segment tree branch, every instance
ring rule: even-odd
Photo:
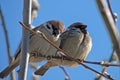
[[[23,28],[22,31],[22,45],[21,49],[20,64],[20,70],[18,78],[18,80],[22,80],[20,79],[25,80],[26,80],[27,72],[28,68],[29,56],[29,38],[30,36],[29,31]],[[23,15],[23,22],[28,25],[29,25],[29,29],[30,28],[31,20],[31,11],[32,5],[31,7],[32,3],[32,0],[24,0]]]
[[[107,67],[112,66],[120,67],[120,64],[112,64],[107,61],[96,62],[90,61],[82,61],[85,63],[95,64]]]
[[[120,64],[110,64],[112,65],[105,66],[103,68],[102,73],[105,73],[107,71],[108,67],[109,66],[119,66]],[[116,54],[114,50],[113,49],[112,54],[108,61],[109,62],[114,61],[112,59],[114,56],[114,54],[117,55]],[[101,80],[103,77],[101,75],[97,75],[96,79],[94,80]],[[115,58],[116,57],[118,56],[115,56]]]
[[[119,59],[120,62],[120,51],[119,38],[119,34],[118,30],[116,26],[116,22],[117,20],[112,11],[111,4],[110,6],[110,2],[111,1],[107,0],[107,2],[104,0],[97,0],[97,4],[103,18],[109,33],[113,46],[113,51],[111,57],[108,62],[109,62],[113,61],[111,60],[114,56],[112,55],[116,54],[117,54],[117,55]],[[104,73],[107,69],[107,67],[103,67],[102,73]],[[102,76],[99,75],[97,79],[98,80],[102,79]],[[114,53],[115,52],[117,53]]]
[[[1,7],[0,8],[0,15],[2,23],[4,33],[5,37],[6,44],[8,57],[8,59],[10,65],[13,60],[14,59],[11,54],[11,50],[9,41],[8,34],[6,27],[5,21],[4,18]],[[15,70],[13,70],[10,75],[11,80],[15,80],[16,79],[15,76]]]
[[[119,33],[116,25],[113,18],[111,13],[106,2],[106,0],[96,0],[97,2],[97,4],[102,16],[106,25],[106,27],[109,33],[113,46],[113,48],[116,52],[119,58],[119,62],[120,60],[120,51],[119,38]]]
[[[63,71],[65,74],[66,75],[65,80],[71,80],[69,75],[67,71],[65,70],[63,66],[59,66]]]
[[[82,63],[81,64],[82,66],[98,74],[102,76],[111,80],[115,80],[108,74],[106,74],[99,72],[92,68]]]

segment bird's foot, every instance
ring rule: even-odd
[[[52,56],[47,56],[46,58],[47,60],[51,60],[52,58]]]
[[[30,55],[36,57],[40,56],[38,52],[34,51],[35,52],[31,52]]]
[[[84,59],[79,59],[77,60],[81,63],[83,63]]]

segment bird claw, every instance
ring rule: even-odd
[[[30,56],[38,57],[39,55],[39,53],[35,51],[30,53],[32,55]]]
[[[79,59],[77,60],[81,63],[83,63],[84,59]]]
[[[64,59],[65,59],[63,55],[61,57],[61,61],[62,63]]]
[[[50,60],[52,59],[52,56],[46,56],[48,57],[45,59]]]

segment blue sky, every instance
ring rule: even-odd
[[[112,45],[109,36],[102,18],[96,4],[96,0],[39,0],[41,8],[40,9],[38,12],[38,17],[34,20],[32,24],[36,26],[44,22],[52,19],[56,19],[60,20],[67,26],[68,26],[73,23],[78,21],[86,23],[88,26],[87,28],[92,38],[93,42],[93,46],[91,51],[86,60],[95,61],[100,61],[104,59],[109,59],[109,58],[111,55],[112,49]],[[0,4],[3,11],[4,16],[8,32],[10,43],[11,50],[12,54],[14,54],[21,40],[21,36],[22,30],[18,21],[22,21],[22,20],[23,0],[0,0]],[[81,66],[78,66],[74,68],[66,67],[65,68],[68,72],[71,78],[71,80],[93,80],[96,76],[97,75],[93,72]],[[0,22],[0,64],[0,71],[5,68],[8,64],[8,61],[6,47],[3,31],[1,24]],[[60,80],[64,80],[65,75],[64,74],[62,70],[58,67],[52,67],[43,77],[42,76],[40,80],[51,80],[55,79]],[[108,67],[108,72],[117,80],[119,80],[120,78],[120,69],[116,67],[110,67],[109,69]],[[114,13],[115,11],[118,15],[118,17],[120,16],[120,7],[119,9],[120,1],[118,0],[111,0],[111,5]],[[93,65],[88,65],[91,67],[99,71],[103,70],[102,69],[101,66]],[[31,75],[34,71],[33,69],[29,69],[28,74],[29,72],[27,79],[30,80],[31,80]],[[120,19],[118,18],[118,19],[117,25],[120,30]],[[9,80],[9,77],[8,77],[3,80]]]

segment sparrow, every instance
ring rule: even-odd
[[[57,49],[55,48],[44,39],[43,36],[39,35],[41,34],[36,34],[30,33],[29,49],[30,57],[29,61],[32,62],[38,62],[42,61],[45,57],[41,58],[41,56],[55,55],[54,54],[56,53]],[[31,29],[39,33],[41,32],[45,34],[45,35],[48,39],[59,47],[61,39],[59,38],[61,33],[63,32],[65,27],[63,23],[61,21],[57,20],[50,20],[48,21],[33,29]],[[21,48],[19,48],[16,53],[14,61],[7,67],[1,72],[0,73],[0,78],[3,78],[7,76],[13,69],[19,65],[20,60]]]
[[[89,33],[86,28],[87,28],[87,25],[81,22],[76,22],[72,24],[71,24],[66,31],[62,33],[60,37],[61,37],[61,42],[59,47],[68,53],[66,54],[75,59],[80,59],[78,60],[82,63],[85,59],[91,50],[92,46],[92,40],[90,35],[89,34]],[[35,72],[36,75],[40,75],[43,76],[50,67],[57,66],[61,65],[66,66],[74,67],[78,65],[78,63],[74,61],[66,60],[65,59],[61,61],[62,60],[52,59],[47,62],[47,63],[42,66],[37,70]],[[61,55],[61,57],[63,56],[67,58],[67,56],[63,55]],[[60,51],[58,51],[59,56],[60,55]]]
[[[81,63],[85,60],[91,50],[92,46],[92,39],[89,33],[86,28],[87,28],[87,25],[81,22],[77,22],[72,24],[68,27],[68,30],[61,35],[61,39],[62,39],[61,41],[60,48],[68,52],[67,56],[68,55],[75,59],[79,59]],[[63,61],[62,65],[72,66],[76,66],[79,64],[74,61]]]

